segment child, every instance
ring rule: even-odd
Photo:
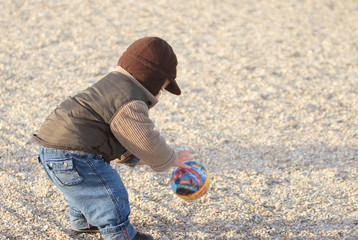
[[[109,165],[112,160],[132,166],[139,164],[149,165],[154,171],[163,171],[173,167],[191,168],[182,162],[193,159],[187,155],[192,151],[186,150],[177,152],[169,146],[156,130],[154,124],[148,116],[148,110],[156,104],[163,88],[176,95],[180,95],[181,91],[175,79],[176,75],[177,58],[170,45],[164,40],[157,37],[147,37],[138,40],[131,44],[119,59],[117,68],[93,85],[75,96],[69,97],[54,110],[43,123],[37,134],[33,134],[33,140],[40,145],[39,158],[50,180],[60,189],[69,205],[71,228],[78,232],[91,232],[100,231],[105,239],[154,239],[150,235],[137,232],[129,221],[130,210],[127,192],[118,172]]]

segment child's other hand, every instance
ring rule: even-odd
[[[190,169],[191,168],[190,166],[185,164],[184,162],[186,161],[193,160],[193,157],[187,156],[189,154],[193,151],[191,150],[182,150],[177,152],[178,156],[177,160],[173,165],[173,167],[181,167],[186,169]]]
[[[141,160],[140,160],[137,165],[139,166],[144,165],[148,165],[148,164]]]

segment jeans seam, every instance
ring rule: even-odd
[[[103,178],[98,172],[96,168],[90,160],[86,159],[86,160],[88,164],[96,175],[100,180],[105,187],[107,192],[109,195],[113,203],[114,204],[117,211],[117,213],[120,219],[122,219],[122,216],[120,208],[118,206],[119,204],[117,200],[113,194],[113,193],[111,189]],[[122,228],[125,229],[125,227]]]

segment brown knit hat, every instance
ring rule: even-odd
[[[181,91],[176,81],[175,82],[176,74],[177,58],[171,46],[163,39],[156,37],[146,37],[135,41],[135,42],[130,45],[120,58],[117,65],[122,67],[134,77],[150,92],[154,95],[158,94],[166,79],[170,79],[170,83],[166,88],[166,90],[176,95],[180,95]]]

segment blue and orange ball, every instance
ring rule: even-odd
[[[196,161],[186,161],[185,164],[191,166],[191,169],[187,169],[179,167],[176,167],[172,172],[170,182],[171,187],[175,194],[179,197],[185,200],[191,201],[196,199],[202,196],[208,189],[210,180],[210,176],[208,170],[200,163]]]

